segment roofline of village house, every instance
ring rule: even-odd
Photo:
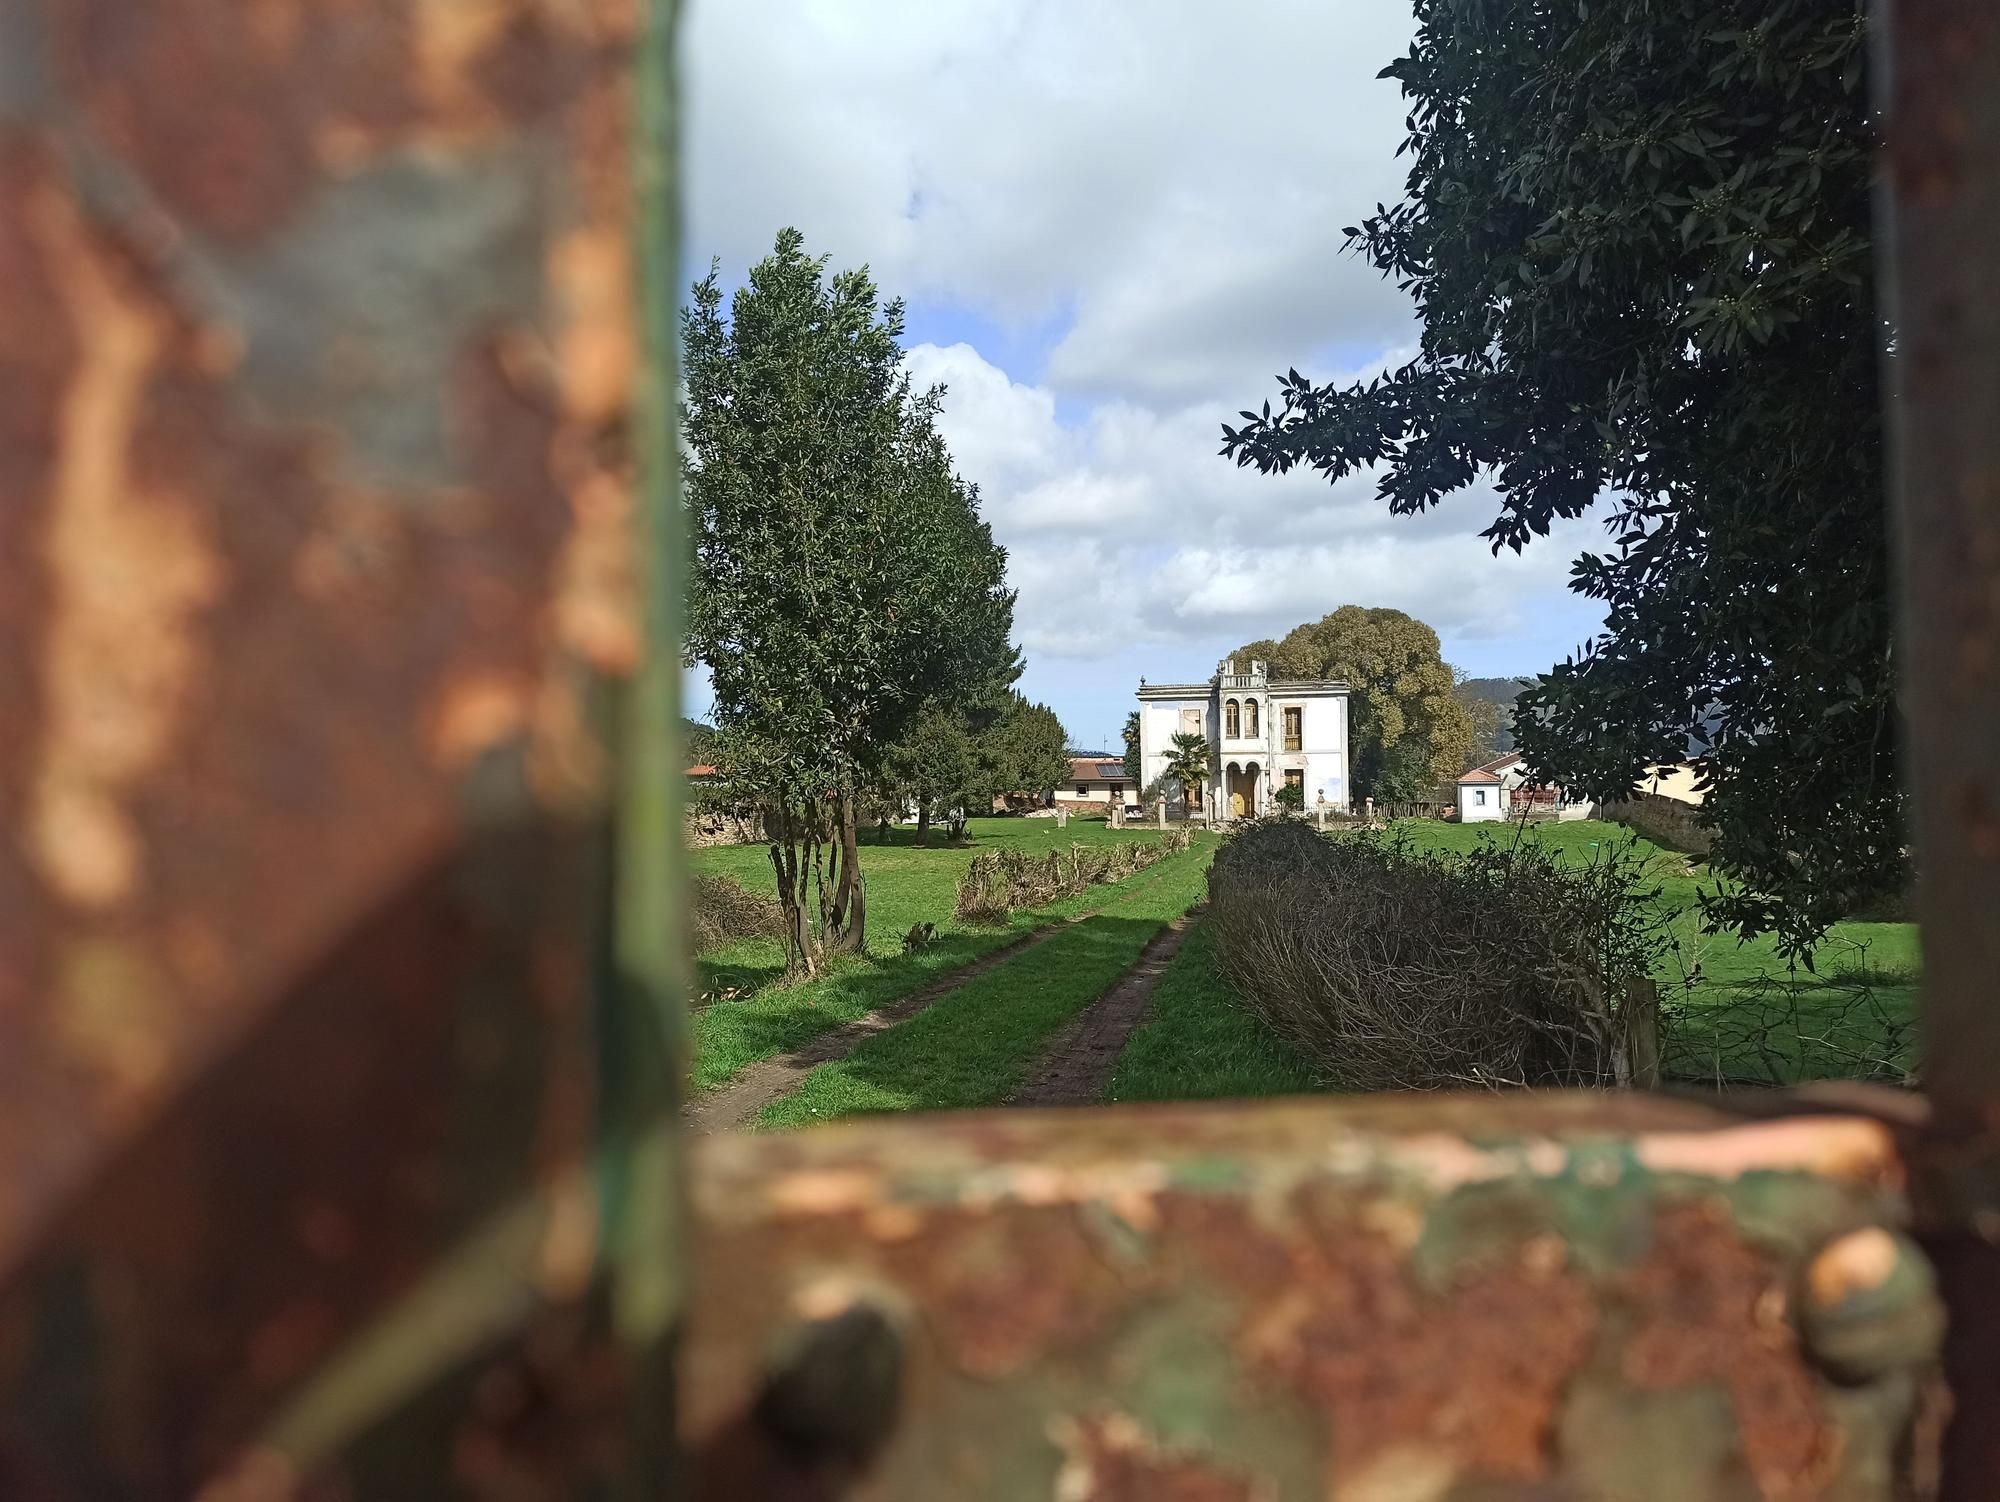
[[[1204,683],[1192,684],[1142,684],[1136,692],[1139,699],[1172,699],[1196,697],[1206,698],[1218,690],[1217,680],[1212,679]],[[1232,693],[1261,691],[1267,694],[1297,693],[1346,694],[1352,692],[1348,684],[1338,681],[1272,680],[1260,690],[1228,690]]]

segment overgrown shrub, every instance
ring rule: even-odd
[[[1620,1010],[1629,983],[1648,976],[1668,937],[1643,885],[1644,862],[1629,845],[1604,848],[1590,864],[1570,865],[1535,841],[1496,842],[1469,854],[1418,850],[1404,835],[1363,832],[1328,836],[1299,821],[1280,819],[1244,825],[1222,847],[1209,871],[1210,918],[1218,964],[1237,994],[1276,1031],[1307,1052],[1339,1089],[1361,1091],[1476,1085],[1594,1086],[1619,1078]]]
[[[741,939],[760,937],[781,937],[785,931],[782,910],[773,895],[751,891],[729,876],[697,874],[692,879],[690,928],[696,953],[704,953]]]
[[[1039,859],[1011,849],[977,854],[958,883],[954,912],[962,921],[999,922],[1015,909],[1041,907],[1080,893],[1095,884],[1119,881],[1169,855],[1189,849],[1192,832],[1179,828],[1152,840],[1134,840],[1087,846],[1075,843],[1066,851],[1053,850]]]

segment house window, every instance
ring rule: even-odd
[[[1300,768],[1289,768],[1284,770],[1284,785],[1288,788],[1296,788],[1303,796],[1304,782],[1304,770]]]
[[[1253,699],[1245,701],[1245,737],[1249,739],[1256,739],[1260,735],[1258,702]]]
[[[1283,749],[1287,752],[1302,752],[1302,707],[1292,706],[1283,709]]]
[[[1487,792],[1483,789],[1477,789],[1474,794],[1475,805],[1482,807],[1486,805],[1487,799]]]
[[[1240,737],[1240,707],[1237,700],[1231,699],[1225,704],[1225,738],[1234,739]]]

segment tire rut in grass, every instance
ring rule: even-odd
[[[843,1058],[869,1038],[911,1019],[944,997],[1098,913],[1106,905],[1133,890],[1121,887],[1107,890],[1103,904],[1030,933],[854,1021],[832,1029],[789,1052],[750,1063],[722,1085],[691,1100],[684,1109],[683,1122],[691,1131],[706,1133],[738,1129],[750,1125],[771,1102],[797,1088],[813,1067]]]
[[[1154,989],[1181,946],[1199,912],[1191,912],[1169,923],[1142,951],[1137,961],[1103,994],[1057,1032],[1006,1103],[1010,1105],[1036,1107],[1077,1106],[1098,1103],[1108,1087],[1125,1046],[1150,1009]]]

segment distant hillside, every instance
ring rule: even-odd
[[[684,718],[682,724],[685,746],[690,763],[698,765],[709,762],[712,756],[715,733],[713,727],[701,722]]]
[[[1493,752],[1497,755],[1513,750],[1512,713],[1516,698],[1526,688],[1532,685],[1533,679],[1525,677],[1487,677],[1468,679],[1457,687],[1455,692],[1463,697],[1480,699],[1495,704],[1501,711],[1500,722],[1492,744]]]

